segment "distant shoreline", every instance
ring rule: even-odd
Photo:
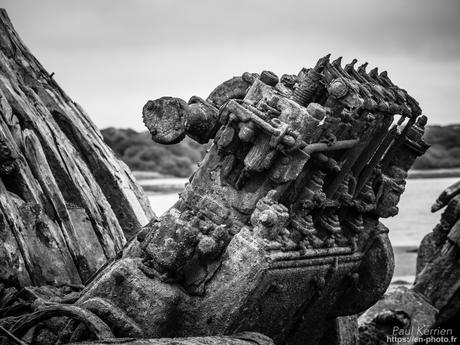
[[[418,170],[409,170],[408,178],[412,179],[433,178],[441,178],[456,177],[460,177],[460,168],[454,168],[450,169],[440,169]],[[174,176],[170,175],[165,175],[157,172],[145,171],[133,171],[134,177],[138,180],[141,185],[143,185],[142,180],[166,179],[181,179],[181,177]]]
[[[132,173],[136,179],[136,180],[140,181],[150,179],[154,179],[173,178],[178,178],[175,176],[169,175],[165,175],[157,172],[151,171],[132,171]]]
[[[410,169],[408,178],[414,179],[431,178],[441,178],[456,177],[460,177],[460,168],[453,168],[451,169],[441,169],[419,170],[411,170]]]

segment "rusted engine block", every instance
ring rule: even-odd
[[[366,64],[355,70],[356,60],[342,68],[340,59],[330,62],[327,55],[312,69],[302,69],[298,75],[283,75],[280,79],[272,72],[263,71],[260,75],[248,73],[225,82],[216,88],[206,100],[193,96],[189,102],[169,97],[147,102],[144,108],[144,121],[155,141],[166,144],[176,143],[187,135],[202,144],[212,140],[212,145],[177,202],[162,217],[152,222],[111,262],[87,285],[74,307],[107,325],[115,337],[153,338],[227,335],[245,331],[258,332],[270,337],[278,344],[312,344],[351,343],[356,340],[354,315],[365,310],[380,298],[390,282],[393,271],[393,255],[386,229],[378,219],[396,215],[408,170],[416,158],[428,149],[422,138],[426,121],[417,102],[404,90],[394,85],[385,72],[379,74],[376,69],[366,73]],[[25,319],[11,327],[12,332],[20,336],[33,322]],[[348,341],[330,331],[341,332],[344,324],[351,330]]]

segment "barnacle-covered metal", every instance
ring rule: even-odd
[[[379,222],[379,218],[395,215],[408,171],[413,161],[428,148],[421,137],[425,120],[416,101],[391,81],[386,73],[366,72],[366,64],[355,70],[356,60],[342,68],[340,59],[330,62],[327,55],[311,69],[304,68],[296,75],[276,76],[273,72],[247,73],[229,80],[217,87],[206,100],[194,96],[187,102],[170,96],[147,102],[143,110],[144,121],[154,140],[164,144],[176,143],[187,135],[200,143],[212,142],[210,148],[177,201],[162,217],[150,223],[117,260],[111,263],[88,284],[76,304],[96,314],[118,332],[115,336],[174,337],[232,334],[242,331],[260,332],[270,337],[278,344],[319,344],[329,328],[346,324],[353,329],[355,323],[345,316],[362,312],[380,298],[390,282],[393,269],[393,255],[386,228]]]
[[[308,242],[308,247],[327,252],[330,247],[338,247],[350,250],[357,235],[370,227],[363,224],[379,217],[394,216],[397,212],[397,204],[404,187],[407,171],[418,156],[428,149],[422,138],[426,117],[419,117],[420,109],[415,101],[403,90],[394,85],[385,73],[378,74],[377,68],[366,74],[367,63],[354,70],[355,59],[343,69],[340,58],[330,63],[329,55],[320,59],[314,68],[302,70],[297,76],[285,75],[279,78],[271,72],[264,71],[258,76],[234,78],[218,87],[199,109],[193,98],[188,105],[189,111],[175,125],[161,119],[162,111],[152,111],[158,104],[163,110],[174,104],[186,103],[177,99],[163,98],[148,102],[144,110],[144,120],[154,133],[165,132],[167,128],[191,128],[183,132],[202,142],[213,140],[213,145],[174,209],[199,214],[219,225],[226,224],[231,237],[242,226],[246,226],[259,201],[270,193],[272,199],[287,208],[290,218],[283,226],[285,231],[277,231],[267,238],[278,240],[282,253],[293,253]],[[167,274],[181,277],[181,265],[162,265],[155,268]],[[222,95],[228,85],[238,85],[240,92],[236,95],[228,90],[226,99]],[[153,237],[144,249],[153,256],[157,249],[148,249],[157,242]],[[207,129],[196,133],[197,123],[205,123]],[[156,237],[165,229],[161,221],[157,225]],[[299,224],[313,228],[306,233]],[[214,94],[219,94],[219,102],[213,99]]]

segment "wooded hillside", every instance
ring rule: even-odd
[[[441,169],[456,168],[460,167],[460,125],[449,125],[447,126],[428,126],[426,130],[424,138],[431,146],[424,156],[420,157],[416,162],[413,169]]]
[[[117,155],[121,159],[133,170],[148,171],[157,172],[161,174],[182,177],[187,177],[191,175],[196,168],[196,164],[200,161],[204,154],[207,146],[199,144],[187,137],[182,142],[172,145],[163,145],[153,142],[148,131],[142,132],[137,132],[131,129],[124,129],[106,128],[101,131],[105,141],[113,150]]]

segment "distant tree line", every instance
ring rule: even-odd
[[[161,145],[153,142],[148,131],[142,132],[137,132],[131,129],[118,129],[112,127],[101,130],[105,141],[117,155],[122,160],[133,170],[157,172],[161,174],[182,177],[187,177],[191,175],[196,168],[197,163],[201,160],[205,153],[206,147],[197,143],[186,137],[182,142],[172,145]]]
[[[161,145],[152,141],[150,135],[147,131],[140,133],[130,129],[118,129],[111,127],[102,130],[104,140],[123,161],[133,170],[157,172],[161,174],[182,177],[189,177],[196,168],[196,164],[203,158],[207,145],[201,145],[188,138],[176,145]],[[460,125],[451,125],[449,126],[428,126],[424,137],[427,142],[432,145],[425,155],[419,158],[415,163],[414,168],[422,170],[431,169],[437,169],[456,168],[460,167]]]
[[[447,126],[428,126],[425,133],[424,138],[427,143],[431,145],[431,146],[427,152],[415,162],[414,169],[426,170],[427,169],[437,169],[460,168],[460,125],[449,125]]]

